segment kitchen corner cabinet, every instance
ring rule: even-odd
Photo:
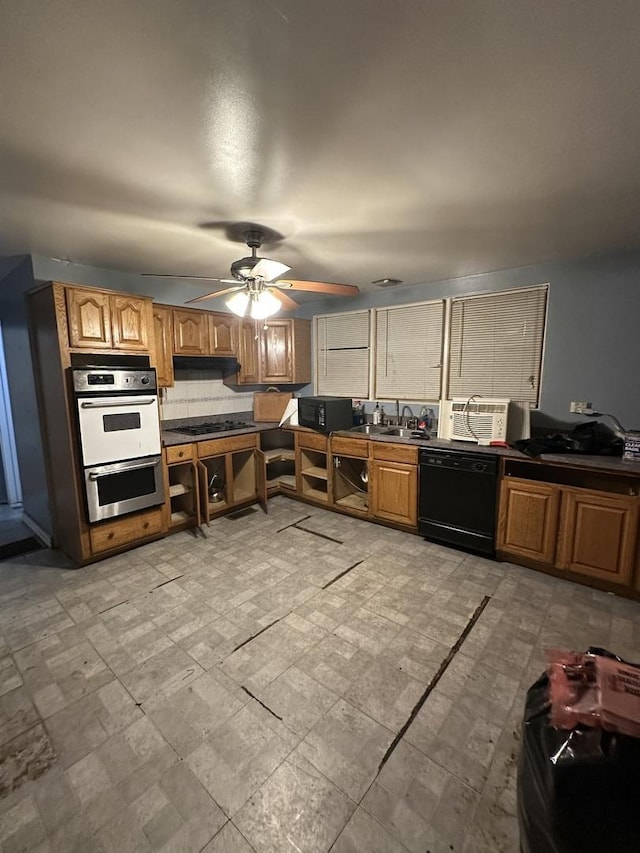
[[[215,439],[199,442],[195,445],[198,457],[198,473],[202,519],[208,523],[213,518],[231,509],[254,502],[258,496],[258,484],[257,433],[221,439]],[[215,501],[211,499],[213,491],[217,493]]]
[[[153,309],[153,323],[156,354],[157,387],[169,387],[174,385],[173,357],[173,322],[172,309],[154,304]]]
[[[311,381],[311,324],[310,320],[288,319],[273,319],[263,321],[241,320],[239,331],[239,348],[238,357],[241,367],[238,373],[225,379],[229,385],[258,384],[303,384]]]
[[[275,429],[260,432],[260,453],[258,458],[262,463],[262,470],[264,474],[264,487],[266,497],[282,492],[294,495],[297,491],[296,480],[295,463],[296,455],[294,443],[295,439],[292,431],[283,429]]]
[[[326,504],[330,502],[330,487],[328,461],[328,437],[318,433],[295,431],[295,461],[297,489],[300,496],[315,503]]]
[[[413,528],[417,528],[418,494],[418,468],[417,449],[396,444],[370,442],[371,451],[370,474],[369,480],[371,500],[371,513],[374,518],[388,521]]]
[[[165,489],[166,501],[165,505],[166,523],[167,528],[172,532],[196,526],[200,523],[200,514],[199,495],[197,471],[195,463],[195,452],[193,443],[165,448]]]
[[[79,287],[67,287],[65,291],[69,337],[69,346],[74,349],[107,350],[125,350],[131,352],[149,352],[152,322],[152,302],[150,298],[119,294]]]
[[[635,566],[638,530],[640,480],[614,474],[532,463],[505,461],[505,474],[501,484],[497,539],[497,550],[500,555],[515,562],[522,558],[555,569],[603,582],[612,587],[630,586]]]

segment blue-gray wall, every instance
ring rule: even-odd
[[[477,292],[494,291],[549,282],[550,291],[539,422],[579,420],[567,412],[571,400],[591,400],[599,409],[614,413],[627,429],[640,428],[640,396],[636,374],[640,359],[640,251],[560,263],[550,263],[437,282],[383,290],[351,300],[339,299],[303,304],[297,316],[310,317],[314,314],[400,304]],[[0,259],[0,314],[5,332],[5,347],[26,511],[46,530],[51,530],[28,338],[24,292],[33,286],[33,278],[93,285],[153,296],[158,302],[181,304],[202,290],[180,280],[143,278],[139,275],[100,269],[33,256],[31,260]]]
[[[25,293],[34,286],[32,267],[30,257],[22,257],[0,280],[0,320],[2,324],[7,376],[14,421],[14,431],[22,491],[24,512],[47,532],[51,533],[51,520],[45,467],[31,355]]]
[[[384,289],[357,298],[306,303],[297,314],[308,318],[315,314],[401,304],[476,292],[495,291],[544,283],[550,283],[548,312],[543,367],[539,424],[553,421],[576,422],[584,418],[568,414],[570,401],[591,401],[598,410],[613,413],[627,429],[640,429],[640,384],[637,373],[640,362],[640,251],[561,263],[549,263],[424,284]]]

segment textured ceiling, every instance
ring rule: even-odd
[[[229,240],[230,224],[250,221],[281,235],[260,253],[287,262],[294,277],[364,284],[388,275],[412,283],[640,245],[640,111],[638,107],[640,2],[578,0],[368,0],[108,0],[3,0],[0,34],[0,248],[4,253],[29,252],[121,270],[223,276],[245,247]]]

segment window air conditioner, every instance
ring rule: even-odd
[[[530,405],[525,402],[514,402],[507,399],[481,398],[473,400],[462,398],[455,398],[451,401],[441,401],[441,417],[442,431],[439,431],[439,437],[454,440],[469,441],[487,445],[490,441],[507,441],[512,442],[518,439],[530,437],[530,425],[529,421]]]

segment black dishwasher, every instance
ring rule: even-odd
[[[431,540],[488,554],[493,554],[495,542],[495,522],[497,479],[497,457],[493,454],[439,450],[434,448],[420,450],[419,525],[419,532]]]

